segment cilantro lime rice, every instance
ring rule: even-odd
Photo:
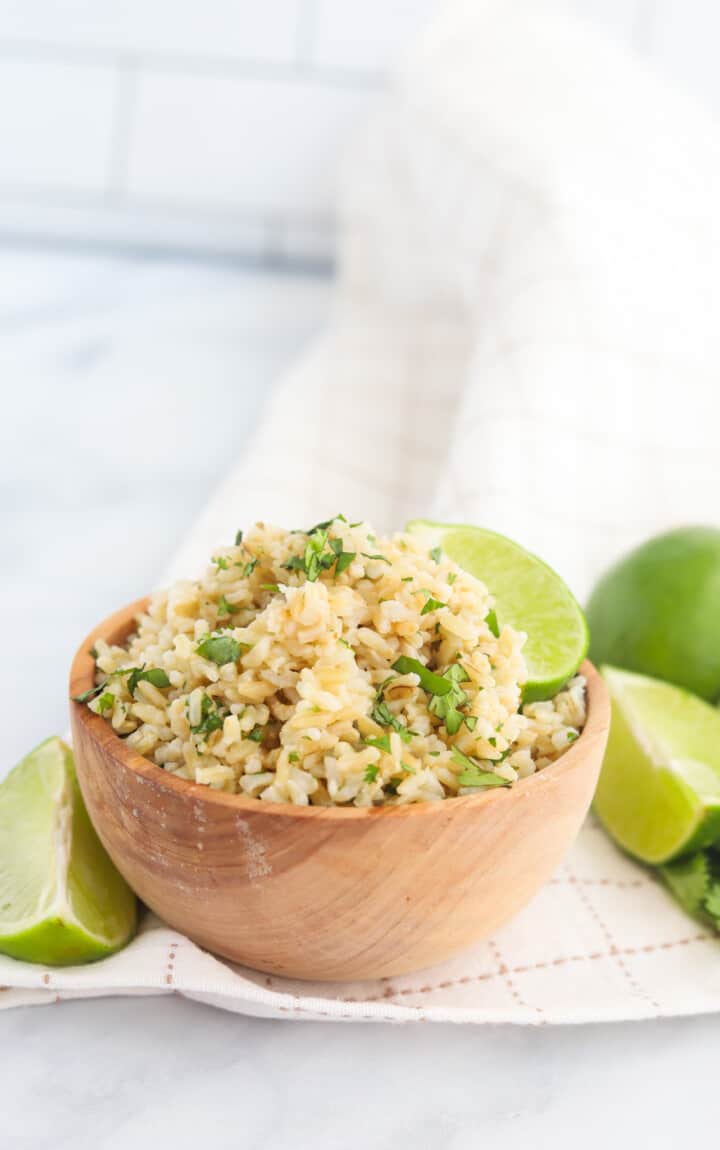
[[[339,517],[305,531],[287,531],[260,523],[216,554],[201,581],[183,581],[154,594],[125,647],[96,643],[96,687],[84,698],[135,750],[175,775],[213,788],[278,803],[372,806],[437,800],[516,782],[556,760],[577,739],[585,721],[585,683],[578,675],[554,699],[520,706],[526,670],[522,652],[525,635],[498,623],[489,589],[435,549],[429,553],[414,535],[375,536],[366,523],[351,524]]]

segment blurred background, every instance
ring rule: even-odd
[[[0,7],[0,234],[5,240],[144,248],[227,257],[241,255],[259,262],[327,269],[334,254],[334,210],[340,161],[354,130],[371,112],[394,64],[434,6],[434,0],[270,0],[260,5],[249,0],[154,0],[149,4],[133,0],[5,0]],[[574,8],[703,99],[714,111],[720,110],[720,76],[716,65],[720,10],[714,0],[573,0]]]
[[[3,0],[0,7],[0,494],[1,628],[16,657],[0,665],[0,683],[17,701],[18,712],[0,774],[47,732],[65,728],[65,672],[78,641],[99,618],[152,586],[217,481],[243,450],[274,382],[327,321],[332,298],[336,233],[335,206],[343,157],[362,123],[376,110],[391,71],[434,6],[432,0],[266,0],[261,6],[246,0],[152,0]],[[574,6],[603,35],[618,39],[716,112],[720,109],[720,76],[717,65],[720,8],[709,0],[575,0]],[[36,676],[39,635],[45,635],[42,678]],[[162,438],[147,431],[156,418],[166,427]]]

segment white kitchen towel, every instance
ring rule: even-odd
[[[414,515],[481,523],[513,535],[557,566],[582,598],[597,572],[624,549],[657,529],[685,520],[717,521],[716,441],[720,403],[720,249],[716,216],[720,187],[720,136],[696,108],[666,91],[642,66],[549,0],[450,0],[417,45],[379,119],[356,148],[346,193],[341,288],[333,327],[276,391],[250,449],[198,523],[168,574],[191,574],[235,528],[260,517],[288,525],[312,522],[339,511],[392,530]],[[150,916],[127,950],[92,967],[52,971],[0,958],[0,1006],[92,995],[174,992],[238,1012],[271,1017],[541,1023],[640,1018],[720,1009],[720,944],[679,910],[652,876],[621,856],[590,818],[566,863],[530,906],[495,937],[437,968],[401,978],[361,984],[310,984],[272,978],[216,960]]]

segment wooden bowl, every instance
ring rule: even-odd
[[[507,789],[388,809],[305,807],[265,803],[250,797],[223,793],[176,778],[132,750],[104,720],[79,703],[71,703],[74,748],[80,785],[93,823],[111,858],[142,900],[166,922],[209,950],[234,961],[273,974],[313,980],[358,980],[394,976],[435,964],[489,935],[521,909],[555,871],[583,823],[596,785],[610,724],[609,700],[603,681],[588,661],[581,668],[588,681],[588,721],[580,738],[555,764]],[[147,601],[141,599],[101,623],[83,643],[72,664],[69,693],[76,696],[93,685],[94,664],[89,651],[97,637],[122,644]]]

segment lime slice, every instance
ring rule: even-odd
[[[630,672],[607,667],[601,670],[609,688],[612,704],[612,722],[604,763],[594,801],[595,811],[609,832],[625,850],[647,863],[658,864],[708,845],[720,837],[720,712],[682,688]]]
[[[511,540],[494,532],[473,526],[447,525],[424,520],[414,520],[409,523],[407,529],[425,540],[429,551],[439,545],[449,558],[485,584],[495,598],[498,622],[528,634],[523,651],[528,670],[528,680],[523,689],[523,700],[527,702],[552,697],[576,671],[586,654],[588,646],[588,630],[582,610],[561,578],[542,561]]]
[[[106,956],[124,946],[134,934],[136,922],[136,898],[103,849],[90,822],[80,793],[71,751],[55,736],[36,747],[10,774],[0,786],[0,951],[19,959],[51,965],[83,963]]]

